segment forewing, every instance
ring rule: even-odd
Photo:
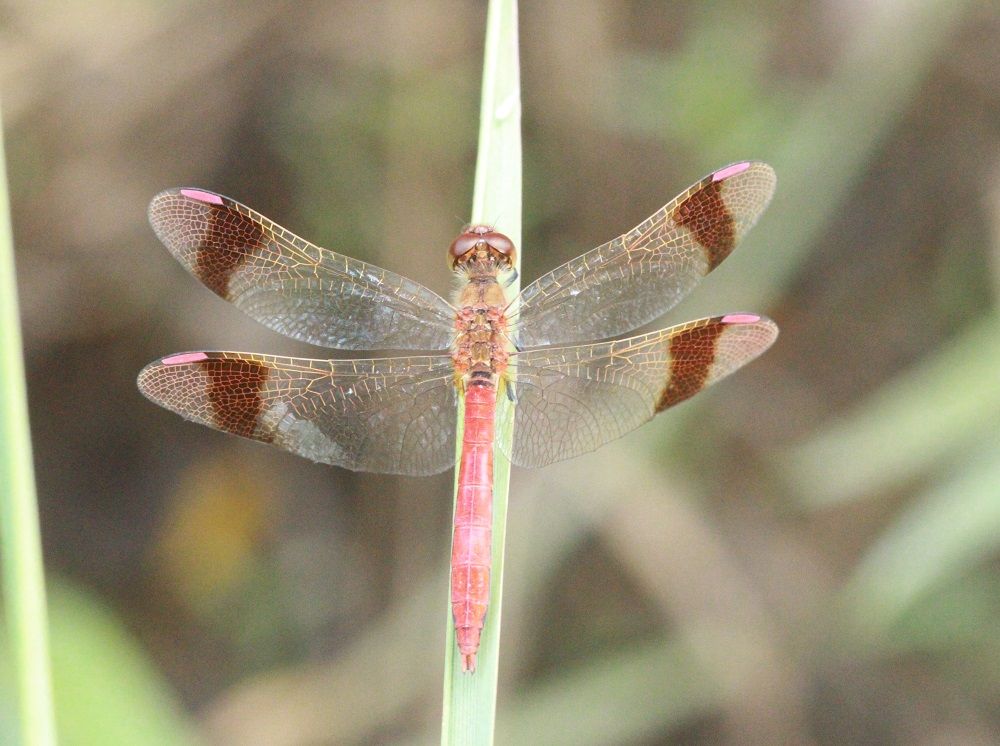
[[[705,177],[629,232],[545,274],[522,291],[514,324],[519,346],[528,347],[601,339],[625,333],[664,314],[728,256],[768,205],[777,183],[773,168],[761,162],[742,162],[719,170]]]
[[[446,349],[453,341],[454,310],[444,299],[420,284],[383,269],[313,245],[238,202],[211,192],[195,189],[173,189],[158,194],[149,205],[149,219],[156,234],[178,260],[207,287],[271,329],[313,344],[342,349]]]
[[[519,352],[516,356],[514,440],[510,456],[512,463],[527,467],[538,467],[587,453],[625,434],[651,419],[654,415],[690,397],[756,358],[772,344],[777,335],[777,326],[768,319],[747,313],[701,319],[660,331],[611,342]]]
[[[356,360],[315,360],[229,352],[195,352],[169,356],[147,366],[138,376],[138,387],[149,399],[189,419],[225,432],[264,442],[316,461],[361,471],[416,475],[434,474],[450,467],[455,463],[456,396],[451,358],[445,355],[423,357]]]

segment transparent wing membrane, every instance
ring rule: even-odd
[[[743,162],[724,168],[702,179],[626,234],[592,250],[540,277],[521,292],[518,313],[512,324],[520,346],[529,347],[602,339],[625,333],[660,316],[676,304],[707,274],[727,257],[765,209],[774,191],[777,178],[769,165],[757,162]]]
[[[415,475],[433,474],[450,468],[455,462],[456,395],[451,357],[437,356],[359,360],[315,360],[229,352],[198,352],[169,356],[146,367],[139,375],[138,386],[146,397],[185,418],[233,434],[271,444],[311,460],[362,471]]]
[[[513,391],[498,385],[498,427],[513,426],[514,438],[508,458],[520,466],[537,467],[584,454],[623,435],[755,359],[772,344],[778,333],[772,321],[749,313],[718,316],[616,341],[593,341],[624,333],[665,313],[734,249],[768,204],[775,187],[775,172],[764,163],[745,161],[719,170],[699,181],[631,231],[545,274],[522,291],[509,327],[520,349],[510,357]],[[189,419],[225,432],[271,444],[313,460],[356,470],[414,475],[434,474],[455,464],[457,392],[452,354],[357,360],[317,360],[231,352],[193,352],[169,356],[147,366],[138,377],[139,388],[149,399]],[[313,245],[239,203],[203,189],[175,189],[161,193],[150,202],[149,219],[158,236],[185,267],[206,286],[270,328],[305,342],[342,349],[449,349],[455,343],[457,310],[429,289],[396,274]],[[465,346],[487,344],[470,333]]]
[[[454,310],[444,299],[420,284],[370,264],[313,245],[238,202],[214,193],[195,189],[172,189],[155,196],[149,207],[149,219],[156,234],[178,260],[205,285],[269,328],[309,343],[341,349],[447,349],[454,339]]]
[[[517,402],[514,419],[514,443],[509,458],[519,466],[538,467],[590,452],[640,426],[658,413],[690,397],[756,358],[774,342],[778,329],[770,320],[753,315],[736,314],[699,320],[651,333],[616,341],[521,352],[515,356]]]

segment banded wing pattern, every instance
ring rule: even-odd
[[[771,167],[746,160],[711,173],[632,230],[540,277],[509,305],[500,284],[516,253],[511,240],[487,226],[470,226],[451,244],[448,261],[465,284],[454,307],[425,287],[384,269],[315,246],[234,200],[201,189],[173,189],[154,197],[148,215],[157,235],[180,262],[207,287],[270,328],[306,342],[341,349],[419,349],[440,351],[434,355],[356,360],[321,360],[230,352],[187,352],[164,357],[141,370],[137,385],[147,398],[191,420],[321,462],[354,470],[428,476],[456,464],[456,415],[460,397],[464,397],[464,433],[458,470],[451,573],[452,608],[463,671],[472,671],[489,601],[495,430],[513,421],[513,442],[507,455],[517,466],[538,467],[585,454],[625,434],[753,360],[774,342],[778,330],[771,320],[750,314],[717,316],[615,341],[594,341],[628,332],[664,313],[725,259],[767,206],[776,185]],[[512,338],[517,351],[504,349]]]
[[[158,194],[149,205],[149,218],[155,232],[174,256],[211,290],[269,328],[310,343],[343,350],[406,349],[436,350],[449,348],[454,338],[455,308],[422,285],[379,267],[321,248],[297,236],[235,200],[201,189],[171,189]]]
[[[453,467],[455,460],[456,398],[452,360],[449,355],[355,360],[316,360],[230,352],[194,352],[168,356],[143,368],[137,380],[140,391],[152,401],[188,419],[226,432],[267,443],[316,461],[361,471],[427,476]]]
[[[771,320],[752,314],[733,314],[697,320],[659,331],[610,342],[518,352],[514,360],[516,370],[513,449],[508,456],[515,465],[536,468],[584,454],[635,429],[660,412],[690,397],[761,355],[776,340],[778,329]]]
[[[139,375],[139,388],[149,399],[189,419],[225,432],[264,442],[316,461],[361,471],[415,475],[435,474],[455,465],[456,394],[452,361],[449,356],[347,360],[316,360],[230,352],[196,352],[172,355],[147,366]],[[690,397],[756,358],[774,342],[778,329],[770,320],[747,313],[698,320],[655,332],[612,342],[525,351],[515,355],[516,397],[512,462],[523,467],[538,467],[588,453],[642,425],[658,413]]]
[[[512,320],[519,346],[530,347],[603,339],[625,333],[664,314],[727,257],[762,213],[772,196],[777,182],[773,169],[765,163],[748,161],[731,165],[706,176],[629,232],[570,261],[544,275],[526,287],[520,295],[517,316]]]

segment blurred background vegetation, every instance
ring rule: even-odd
[[[727,311],[766,311],[783,329],[777,347],[734,379],[592,456],[512,478],[497,742],[525,744],[984,744],[1000,742],[1000,492],[1000,6],[990,2],[766,0],[759,2],[537,2],[521,9],[525,155],[525,281],[631,227],[704,173],[744,157],[771,161],[780,175],[776,200],[746,242],[668,321]],[[347,473],[190,425],[143,400],[133,380],[145,362],[172,351],[219,348],[321,357],[328,354],[264,330],[197,284],[159,245],[144,219],[149,197],[167,186],[201,186],[230,195],[316,242],[402,273],[446,294],[451,287],[443,252],[467,216],[471,198],[485,6],[478,2],[187,2],[8,0],[0,4],[0,65],[35,450],[50,587],[56,705],[64,744],[256,744],[433,743],[439,724],[452,475],[414,479]],[[0,742],[9,743],[13,703],[0,675]]]

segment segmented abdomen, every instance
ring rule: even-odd
[[[468,385],[465,397],[464,432],[459,471],[459,481],[454,520],[451,575],[451,601],[463,671],[472,671],[489,600],[491,556],[494,418],[496,390],[493,381],[473,378]]]

